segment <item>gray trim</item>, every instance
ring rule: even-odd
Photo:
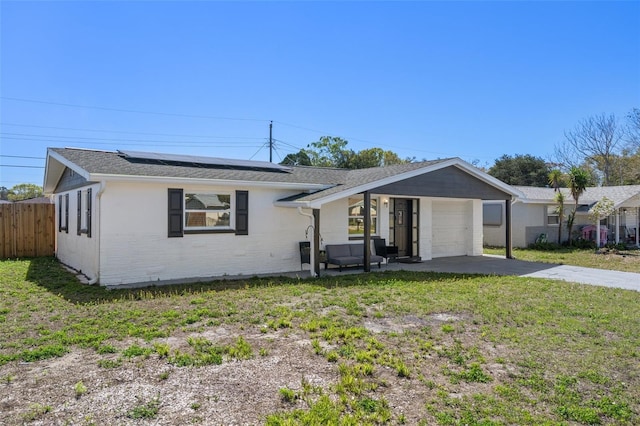
[[[416,197],[420,196],[476,199],[489,200],[504,199],[507,197],[511,198],[511,194],[502,191],[454,166],[450,166],[445,168],[404,180],[372,189],[371,193],[409,197]]]
[[[68,168],[65,168],[61,178],[58,182],[54,192],[57,193],[63,192],[75,189],[90,184],[84,177],[79,174]]]

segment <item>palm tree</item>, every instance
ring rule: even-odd
[[[565,197],[563,193],[557,188],[557,192],[555,196],[555,200],[558,204],[555,211],[558,215],[558,226],[559,224],[558,233],[558,245],[560,245],[562,241],[562,224],[564,217],[564,207]]]
[[[564,182],[564,178],[562,172],[558,169],[554,169],[549,172],[548,177],[548,182],[550,186],[554,188],[554,192],[558,192],[560,191],[560,187],[562,186]]]
[[[569,237],[569,245],[572,241],[572,229],[575,216],[579,203],[579,198],[584,192],[590,180],[590,175],[586,170],[573,166],[569,173],[569,186],[571,194],[575,201],[574,209],[570,214],[567,222]]]

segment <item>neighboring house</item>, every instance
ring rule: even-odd
[[[305,167],[287,167],[271,163],[178,155],[123,151],[114,152],[50,147],[47,152],[44,192],[53,195],[56,204],[57,256],[61,262],[81,271],[94,282],[109,286],[176,280],[203,279],[228,275],[250,275],[300,270],[299,241],[311,240],[313,274],[319,273],[320,253],[325,244],[349,243],[371,245],[371,238],[380,237],[399,248],[400,256],[428,259],[445,256],[477,256],[482,254],[482,200],[502,200],[507,205],[518,192],[511,187],[457,158],[358,170]]]
[[[608,242],[624,242],[637,245],[639,240],[640,202],[640,185],[628,185],[624,186],[588,187],[579,199],[579,205],[573,227],[574,236],[595,240],[595,222],[590,218],[589,209],[604,197],[614,201],[615,213],[607,218],[603,218],[602,223],[607,229],[602,235]],[[554,188],[513,186],[524,195],[516,199],[512,206],[512,246],[517,247],[525,247],[534,242],[543,234],[549,242],[557,242],[559,225]],[[484,245],[505,246],[503,213],[504,215],[504,203],[487,201],[484,205]],[[574,207],[575,201],[567,188],[560,188],[565,197],[564,209],[565,213],[562,228],[562,238],[565,242],[568,238],[566,219]]]

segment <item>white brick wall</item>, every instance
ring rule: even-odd
[[[95,184],[84,187],[75,189],[61,193],[55,195],[55,202],[56,220],[55,224],[57,236],[56,243],[56,256],[62,263],[82,272],[85,275],[91,279],[95,278],[98,273],[97,255],[98,251],[99,241],[98,235],[99,217],[97,213],[96,200],[96,195],[100,186]],[[83,201],[87,195],[87,189],[92,187],[92,235],[90,239],[86,234],[77,235],[77,191],[81,189]],[[64,198],[66,194],[69,194],[68,221],[68,233],[64,231],[59,232],[59,194]],[[84,207],[82,211],[83,221],[86,215]],[[63,207],[62,215],[66,214]]]
[[[167,238],[167,185],[151,184],[128,184],[118,183],[109,185],[104,193],[102,202],[104,208],[100,256],[100,282],[104,285],[110,285],[187,278],[202,278],[229,275],[246,275],[297,270],[301,267],[297,242],[305,239],[305,229],[310,223],[309,218],[299,215],[296,209],[273,207],[273,201],[291,194],[286,192],[257,188],[232,188],[232,193],[237,189],[249,191],[249,236],[238,236],[232,233],[196,234],[186,234],[181,238]],[[185,191],[215,192],[220,191],[229,192],[229,188],[185,186]]]

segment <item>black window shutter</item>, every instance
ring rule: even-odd
[[[87,237],[91,238],[91,229],[92,207],[92,189],[90,188],[88,189],[87,190],[87,208],[86,217],[87,223],[86,227],[87,233]]]
[[[168,188],[168,237],[183,237],[184,232],[183,231],[183,204],[184,198],[182,189],[176,189]]]
[[[69,230],[69,193],[65,194],[65,224],[64,229],[67,234],[68,234]]]
[[[236,212],[235,235],[248,235],[248,191],[242,191],[238,190],[236,193]]]
[[[81,227],[82,207],[82,191],[80,190],[78,191],[77,192],[77,235],[81,235]]]
[[[59,218],[58,225],[58,232],[61,232],[62,230],[62,212],[63,214],[62,208],[63,196],[61,195],[59,195],[58,200],[58,220]]]

